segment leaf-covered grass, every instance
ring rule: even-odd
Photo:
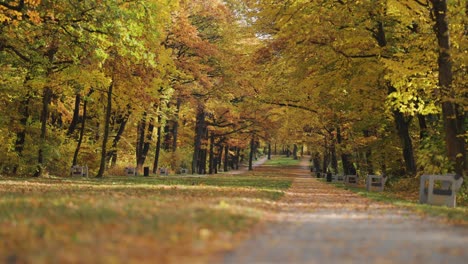
[[[0,178],[0,262],[38,263],[63,262],[102,263],[115,262],[136,262],[150,259],[156,263],[179,262],[194,256],[200,259],[212,252],[230,248],[239,236],[258,222],[263,213],[265,201],[276,201],[291,184],[290,178],[251,176],[164,177],[111,177],[102,179],[64,178],[28,179]]]
[[[338,187],[345,188],[352,191],[357,193],[362,196],[369,198],[373,200],[392,204],[401,207],[403,207],[416,212],[432,216],[440,217],[449,221],[453,223],[458,224],[468,225],[468,208],[465,206],[461,206],[459,205],[455,208],[451,208],[444,206],[437,206],[425,204],[420,204],[418,200],[415,197],[413,192],[408,194],[406,197],[401,193],[396,193],[396,192],[387,190],[383,192],[367,192],[365,188],[361,187],[348,187],[341,183],[333,183]]]

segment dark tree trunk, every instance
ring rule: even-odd
[[[115,166],[117,161],[117,147],[120,140],[126,127],[130,114],[130,106],[128,106],[129,111],[122,117],[120,119],[118,122],[119,123],[119,127],[113,141],[112,146],[111,154],[108,155],[110,160],[108,162],[110,161],[110,166],[111,168]]]
[[[220,142],[218,145],[218,149],[217,160],[216,158],[217,162],[217,165],[215,173],[218,173],[219,170],[221,170],[222,163],[223,157],[224,147]]]
[[[21,117],[19,121],[21,126],[21,129],[17,132],[16,136],[15,147],[15,151],[20,159],[23,155],[22,152],[23,152],[25,144],[26,132],[27,121],[29,117],[30,113],[29,112],[29,104],[30,98],[29,93],[26,97],[20,104],[18,111],[21,115]],[[12,173],[16,175],[18,168],[19,164],[15,164],[13,167]]]
[[[228,171],[229,155],[229,146],[227,143],[224,148],[224,159],[223,166],[224,166],[223,170],[226,172]]]
[[[181,99],[179,98],[177,98],[176,110],[174,123],[173,130],[173,136],[172,151],[175,152],[176,152],[177,148],[178,132],[179,128],[179,115],[181,104]]]
[[[356,170],[352,162],[351,161],[351,155],[348,153],[342,152],[341,155],[342,164],[344,173],[346,175],[356,175]],[[339,126],[337,129],[337,140],[338,144],[342,144],[343,142],[341,133],[341,129]]]
[[[438,40],[439,52],[438,64],[439,78],[439,84],[442,97],[442,113],[444,121],[445,139],[448,159],[454,164],[454,169],[457,174],[463,177],[467,168],[465,140],[465,114],[463,108],[453,101],[455,94],[452,85],[453,74],[452,69],[452,60],[450,52],[450,45],[449,26],[447,16],[447,0],[431,0],[433,7],[433,14],[436,21],[434,28]]]
[[[414,157],[414,152],[411,138],[409,132],[409,127],[411,122],[411,118],[405,118],[402,113],[398,111],[393,112],[397,129],[403,148],[403,157],[405,162],[405,166],[406,174],[413,176],[416,175],[416,165]]]
[[[83,103],[83,115],[81,118],[81,128],[80,128],[78,141],[75,150],[73,158],[72,163],[73,166],[78,164],[78,157],[81,147],[84,136],[86,120],[87,118],[87,107],[88,101],[86,98]],[[91,96],[91,95],[94,91],[94,89],[90,89],[90,90],[87,95],[87,97]]]
[[[428,136],[428,129],[426,120],[425,116],[419,114],[417,115],[419,124],[420,132],[420,141]]]
[[[161,119],[160,115],[158,118],[158,122],[159,124],[157,128],[157,138],[155,150],[155,155],[153,165],[153,174],[156,174],[159,164],[159,160],[161,147],[162,135],[162,126],[160,125],[162,117]]]
[[[75,96],[75,101],[73,115],[72,120],[71,122],[68,130],[67,133],[68,136],[72,135],[76,128],[80,120],[79,112],[81,103],[81,96],[78,92]]]
[[[326,173],[328,168],[329,158],[329,151],[327,139],[325,136],[324,145],[323,160],[323,164],[322,169],[323,167],[323,172]]]
[[[337,174],[338,172],[338,164],[336,150],[336,143],[334,138],[332,138],[330,146],[330,150],[331,166],[334,174]]]
[[[270,160],[271,160],[271,143],[269,143],[268,146],[268,155],[267,159]]]
[[[209,169],[208,174],[213,174],[214,172],[215,160],[214,162],[215,157],[214,152],[214,134],[212,133],[210,133],[209,152]]]
[[[238,147],[236,147],[236,151],[235,164],[234,162],[235,166],[236,171],[237,170],[239,169],[240,161],[240,155],[241,149]]]
[[[138,132],[140,133],[137,138],[137,152],[136,150],[137,158],[137,171],[142,173],[142,169],[147,157],[152,139],[153,132],[154,128],[154,119],[151,118],[146,132],[146,113],[144,113],[144,115],[139,125]]]
[[[53,94],[51,89],[49,88],[51,87],[45,87],[43,93],[42,103],[41,122],[41,129],[38,156],[38,168],[34,176],[41,176],[43,172],[45,160],[44,153],[44,149],[46,144],[47,130],[47,122],[49,115],[49,106],[51,102]]]
[[[102,140],[101,155],[100,165],[99,170],[96,176],[97,178],[103,177],[104,173],[106,169],[107,144],[107,143],[109,135],[109,126],[111,116],[112,108],[112,95],[114,83],[113,84],[113,80],[109,86],[107,94],[107,102],[105,115],[104,128],[104,132]]]
[[[313,166],[316,172],[316,173],[320,173],[321,172],[320,161],[320,156],[319,152],[316,152],[313,159]]]
[[[196,172],[200,173],[202,165],[201,163],[200,165],[202,158],[202,141],[204,138],[206,134],[206,123],[205,119],[206,115],[204,110],[204,106],[200,103],[197,108],[196,122],[195,131],[194,144],[194,148],[192,162],[192,173],[196,173]]]
[[[296,160],[298,159],[298,154],[297,156],[298,149],[297,144],[294,144],[293,147],[293,159]]]
[[[249,161],[248,166],[248,170],[251,171],[253,170],[253,159],[255,148],[255,142],[254,135],[252,135],[251,138],[250,144]]]

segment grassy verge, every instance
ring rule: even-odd
[[[294,160],[291,155],[291,157],[279,156],[273,156],[272,159],[265,162],[265,165],[274,166],[295,166],[299,165],[300,161],[300,159]]]
[[[411,210],[426,215],[434,216],[452,223],[457,224],[468,225],[468,207],[464,206],[458,206],[455,208],[451,208],[444,206],[436,206],[424,204],[420,204],[414,193],[408,193],[405,195],[400,192],[389,190],[382,192],[367,192],[365,188],[361,187],[348,187],[341,183],[333,183],[335,186],[350,190],[360,195],[376,201],[388,203]]]
[[[261,218],[266,201],[275,201],[283,195],[283,191],[290,186],[292,180],[276,177],[239,176],[193,177],[169,177],[135,177],[131,178],[119,177],[111,177],[103,179],[72,179],[68,178],[30,179],[0,178],[0,262],[17,263],[83,262],[81,263],[133,262],[150,261],[156,263],[180,262],[186,260],[195,263],[214,252],[230,248],[244,232],[251,229]]]

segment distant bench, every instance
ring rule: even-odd
[[[126,176],[135,176],[137,175],[137,171],[135,167],[125,167],[124,171]]]
[[[77,165],[73,165],[70,170],[70,174],[73,178],[73,176],[88,177],[88,167],[87,165],[83,166]]]
[[[337,174],[338,175],[333,175],[332,178],[332,182],[344,182],[345,178],[345,175]]]
[[[344,180],[344,184],[348,186],[357,186],[358,184],[358,175],[345,175]]]
[[[369,191],[373,191],[382,192],[384,189],[385,184],[387,179],[388,178],[382,175],[367,175],[366,180],[366,190]]]
[[[434,205],[444,205],[450,207],[456,207],[456,194],[461,186],[463,182],[463,178],[455,179],[456,174],[449,174],[445,175],[422,175],[420,179],[419,198],[420,203],[424,203]]]

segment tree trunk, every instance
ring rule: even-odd
[[[213,174],[214,172],[215,161],[213,160],[215,159],[214,154],[214,135],[212,131],[210,135],[210,140],[209,145],[210,143],[209,150],[209,169],[208,174]]]
[[[235,164],[234,162],[235,166],[236,171],[237,170],[239,169],[240,161],[240,155],[241,149],[238,147],[236,147],[236,151]]]
[[[79,137],[77,143],[77,145],[75,149],[73,158],[72,162],[72,166],[77,165],[78,163],[78,157],[81,147],[84,135],[85,129],[86,120],[87,116],[87,105],[88,101],[85,97],[85,99],[83,103],[83,114],[81,122],[81,127],[79,133]],[[90,90],[88,93],[87,97],[91,96],[91,95],[94,91],[94,89],[90,89]],[[75,107],[77,107],[76,104]]]
[[[108,88],[107,97],[107,102],[104,125],[104,132],[102,140],[101,155],[100,165],[98,173],[97,173],[96,177],[99,178],[103,177],[104,173],[106,169],[107,144],[107,143],[109,135],[109,126],[112,108],[112,95],[114,83],[113,80],[112,81]]]
[[[250,146],[249,159],[248,170],[251,171],[253,170],[253,160],[255,145],[254,135],[251,136]]]
[[[294,144],[293,147],[293,159],[296,160],[298,159],[298,154],[297,156],[298,149],[297,144]]]
[[[224,148],[225,148],[224,153],[224,162],[223,164],[224,168],[223,168],[226,173],[228,171],[229,155],[229,146],[227,143]]]
[[[411,122],[411,118],[406,119],[401,112],[397,111],[393,111],[395,121],[397,129],[403,148],[403,156],[405,163],[406,174],[413,176],[416,175],[416,163],[415,163],[413,147],[411,138],[409,132],[409,127]]]
[[[81,103],[81,97],[80,93],[77,93],[75,96],[75,101],[73,115],[72,120],[70,124],[69,128],[67,132],[67,136],[68,136],[72,135],[76,128],[79,122],[80,117],[79,114],[80,107]]]
[[[428,136],[428,129],[426,120],[425,116],[418,114],[417,117],[418,117],[418,121],[420,130],[420,140],[422,140]]]
[[[155,155],[153,165],[153,174],[156,174],[158,169],[159,163],[160,151],[161,147],[162,135],[162,126],[159,124],[163,123],[161,122],[162,118],[163,117],[159,116],[157,121],[158,125],[157,130],[157,138],[155,150]]]
[[[146,132],[146,119],[147,115],[145,111],[142,119],[139,124],[138,127],[138,132],[139,134],[137,138],[137,148],[136,152],[137,156],[136,158],[137,162],[137,171],[142,173],[142,169],[147,157],[152,139],[152,136],[154,128],[154,119],[151,118]]]
[[[179,98],[177,98],[176,110],[175,115],[175,119],[173,125],[173,134],[172,151],[175,152],[176,152],[177,148],[178,132],[179,128],[179,115],[181,104],[181,99]]]
[[[195,131],[194,144],[194,148],[192,162],[192,173],[196,173],[197,171],[199,172],[202,150],[201,148],[202,144],[202,140],[205,134],[206,134],[205,130],[206,128],[205,115],[204,106],[200,103],[197,108],[196,122]]]
[[[448,159],[453,163],[454,167],[455,173],[463,177],[467,167],[465,141],[465,129],[464,124],[465,114],[462,107],[453,101],[455,94],[452,85],[453,74],[452,71],[452,59],[450,53],[450,45],[449,26],[447,16],[447,0],[431,0],[433,7],[433,12],[436,22],[434,28],[438,40],[439,52],[438,64],[439,80],[439,85],[442,97],[442,113],[444,121],[445,139]]]
[[[41,122],[41,129],[38,156],[38,168],[34,176],[41,176],[43,172],[45,160],[44,153],[44,149],[46,144],[47,128],[47,122],[49,115],[49,106],[51,102],[53,94],[51,89],[49,88],[51,87],[45,87],[43,93],[42,103]]]
[[[113,141],[111,150],[108,154],[108,159],[107,164],[111,164],[110,165],[111,168],[115,166],[117,161],[117,147],[120,140],[124,131],[129,118],[131,113],[130,110],[130,106],[128,106],[128,111],[123,117],[121,116],[117,122],[118,124],[119,122],[119,127]]]
[[[269,143],[268,146],[268,155],[267,159],[270,160],[271,160],[271,143]]]
[[[327,173],[328,169],[329,157],[329,153],[328,144],[326,136],[325,135],[324,143],[323,162],[323,166],[322,166],[324,174],[325,173]]]
[[[15,151],[20,158],[23,156],[22,151],[23,153],[25,143],[26,135],[26,131],[27,121],[29,117],[30,113],[29,112],[29,104],[30,98],[29,93],[26,97],[20,104],[18,111],[21,115],[21,117],[19,121],[21,125],[21,129],[17,132],[16,136],[15,147]],[[18,168],[19,164],[15,164],[13,167],[12,173],[16,175]]]

